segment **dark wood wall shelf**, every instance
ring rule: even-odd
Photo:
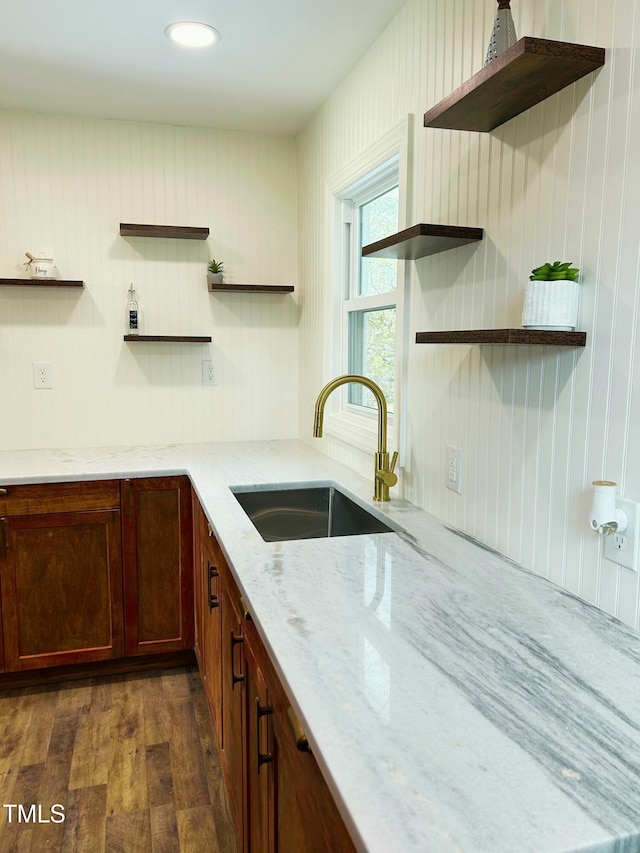
[[[516,344],[541,345],[551,345],[571,347],[584,347],[586,343],[586,332],[572,332],[516,328],[512,329],[470,330],[424,332],[416,332],[416,343],[423,344]]]
[[[63,287],[84,288],[84,281],[48,279],[50,280],[8,278],[0,278],[0,286],[53,287]]]
[[[361,256],[372,258],[386,258],[415,260],[419,258],[445,251],[472,242],[483,240],[483,228],[424,224],[417,224],[398,233],[363,247]]]
[[[477,73],[451,94],[424,114],[424,127],[488,132],[549,97],[584,76],[605,64],[605,48],[527,37],[521,39]]]
[[[124,341],[129,342],[165,342],[188,343],[210,343],[213,339],[209,336],[178,336],[156,335],[124,335]]]
[[[217,292],[272,293],[284,294],[282,293],[290,293],[294,291],[294,286],[290,285],[270,285],[248,284],[228,284],[223,282],[208,285],[208,291],[213,293]]]
[[[177,239],[206,240],[209,235],[209,227],[175,226],[155,225],[120,223],[120,235],[130,237],[172,238]]]

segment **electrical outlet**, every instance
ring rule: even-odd
[[[51,389],[53,386],[52,363],[44,363],[32,363],[33,373],[33,384],[35,389]]]
[[[211,360],[202,360],[202,385],[215,386],[220,385],[219,376],[219,368],[218,364]]]
[[[637,572],[638,571],[640,536],[640,503],[621,498],[616,498],[616,507],[621,510],[627,515],[628,523],[626,530],[622,533],[617,532],[604,537],[604,555],[606,559]]]
[[[447,488],[458,493],[462,493],[462,452],[461,448],[450,445],[446,445],[446,480],[445,484]]]

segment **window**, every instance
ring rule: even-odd
[[[362,247],[406,228],[410,204],[410,159],[413,117],[408,115],[350,162],[329,178],[328,187],[334,202],[332,257],[333,299],[331,364],[327,366],[327,377],[350,373],[366,375],[380,386],[387,400],[389,413],[387,441],[390,450],[399,449],[401,467],[405,439],[403,414],[405,401],[408,306],[404,285],[406,273],[404,260],[362,258]],[[377,447],[377,406],[371,392],[359,384],[350,383],[331,396],[330,407],[325,416],[325,433],[362,450],[375,451]]]
[[[346,191],[350,197],[342,198],[342,208],[344,235],[343,248],[344,254],[341,309],[342,315],[342,371],[365,375],[377,383],[385,394],[390,415],[394,410],[396,374],[396,335],[397,261],[390,259],[362,258],[362,247],[398,231],[399,209],[398,158],[394,157],[356,182]],[[371,391],[358,384],[351,384],[346,387],[346,408],[353,413],[365,414],[369,411],[378,411]]]

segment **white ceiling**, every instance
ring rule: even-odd
[[[299,130],[365,52],[406,0],[174,0],[7,0],[0,21],[0,108],[16,109],[198,126],[294,133]],[[199,20],[216,27],[223,37],[213,49],[193,51],[173,45],[164,35],[165,26],[176,20]]]

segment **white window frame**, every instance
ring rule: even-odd
[[[410,148],[412,115],[408,115],[362,154],[328,180],[328,188],[332,197],[333,225],[332,255],[333,259],[333,309],[331,361],[326,373],[326,380],[347,372],[345,291],[345,265],[349,257],[352,264],[357,263],[345,241],[351,237],[350,232],[344,225],[344,201],[352,198],[356,192],[360,195],[370,186],[379,182],[382,174],[388,174],[390,165],[397,164],[399,194],[398,209],[398,231],[406,229],[410,214]],[[408,299],[406,293],[406,262],[399,260],[397,264],[397,285],[395,293],[396,321],[395,393],[394,414],[388,418],[388,449],[400,452],[399,466],[404,464],[404,445],[406,385],[406,366],[408,350]],[[348,404],[346,386],[342,394],[335,392],[329,399],[324,423],[325,433],[360,449],[373,452],[377,449],[377,412]],[[379,306],[393,304],[387,293],[370,297],[358,297],[359,308],[372,307],[378,302]],[[364,299],[372,301],[370,305],[364,305]]]
[[[340,284],[342,315],[342,339],[340,344],[341,368],[345,373],[349,369],[351,339],[350,314],[389,308],[397,309],[398,282],[396,268],[396,285],[393,289],[380,294],[358,295],[357,290],[360,283],[360,229],[359,212],[362,205],[399,186],[399,159],[397,155],[390,158],[345,191],[350,198],[341,198],[342,220],[341,227],[344,237],[342,250],[346,253],[343,278]],[[349,396],[354,390],[354,386],[345,386],[341,389],[343,394],[342,409],[347,413],[370,419],[377,419],[377,413],[360,405],[349,402]],[[389,425],[393,423],[393,413],[389,412]],[[393,378],[396,385],[397,377]]]

